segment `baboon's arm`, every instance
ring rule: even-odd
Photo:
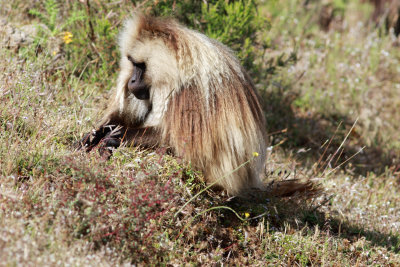
[[[122,138],[122,141],[126,141],[128,145],[135,146],[139,146],[143,148],[154,148],[159,146],[160,144],[160,139],[161,139],[159,131],[152,127],[148,127],[146,128],[128,128],[126,129]]]
[[[112,151],[113,148],[118,148],[123,143],[133,146],[139,146],[143,148],[153,148],[160,145],[160,134],[155,128],[151,127],[146,128],[140,127],[135,128],[131,127],[127,127],[120,123],[120,120],[114,120],[109,120],[91,132],[85,135],[75,146],[78,149],[84,149],[88,152],[97,147],[101,155],[106,151]]]

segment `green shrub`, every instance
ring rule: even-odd
[[[154,6],[151,12],[156,15],[167,16],[172,15],[190,27],[204,33],[208,36],[221,42],[230,47],[234,50],[244,66],[251,71],[256,71],[258,67],[255,63],[255,59],[260,56],[260,52],[256,50],[254,44],[260,44],[265,46],[266,42],[257,37],[257,33],[264,31],[270,26],[257,12],[257,6],[255,0],[249,0],[229,1],[223,0],[201,1],[179,1],[179,4],[174,0],[165,0]]]

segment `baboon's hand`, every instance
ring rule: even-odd
[[[111,150],[120,146],[121,144],[123,131],[121,126],[111,125],[106,125],[98,128],[87,134],[79,141],[74,145],[78,150],[83,149],[87,152],[90,152],[93,148],[98,147],[101,155],[107,150]]]

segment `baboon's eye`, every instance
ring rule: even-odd
[[[144,74],[144,72],[146,69],[146,64],[143,62],[138,62],[133,59],[129,54],[127,57],[130,62],[132,63],[135,68],[139,68]]]
[[[133,63],[134,63],[134,62],[133,58],[129,55],[128,54],[127,59]]]
[[[145,67],[145,63],[143,62],[138,62],[133,59],[129,54],[127,57],[127,59],[136,67],[141,67],[141,68]]]

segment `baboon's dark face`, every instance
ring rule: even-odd
[[[149,100],[150,96],[150,88],[146,83],[144,80],[144,76],[146,71],[146,64],[142,62],[136,62],[131,58],[133,57],[128,56],[128,60],[132,63],[133,67],[133,70],[131,76],[128,81],[127,86],[128,92],[134,95],[137,99],[142,100]]]

